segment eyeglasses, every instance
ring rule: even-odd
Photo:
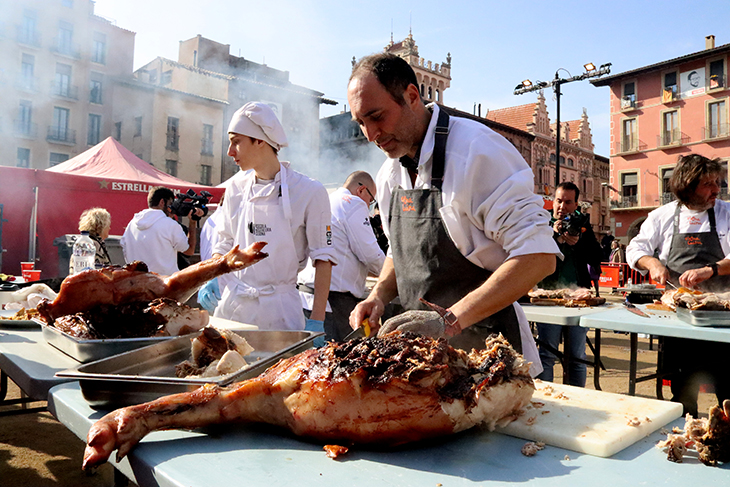
[[[370,206],[375,202],[375,198],[371,192],[370,192],[369,188],[361,183],[358,183],[358,185],[364,187],[371,199],[371,200],[368,204],[368,206]]]

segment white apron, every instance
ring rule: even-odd
[[[259,195],[254,194],[254,177],[249,181],[243,190],[245,195],[243,206],[236,217],[240,219],[237,242],[242,249],[257,241],[264,241],[269,244],[264,249],[270,256],[243,270],[232,273],[233,279],[228,280],[219,304],[214,312],[214,316],[258,326],[262,330],[303,330],[305,321],[296,284],[298,261],[291,228],[291,210],[287,180],[287,167],[280,166],[281,189],[280,196],[274,200],[268,197],[277,185],[273,184],[271,190]]]

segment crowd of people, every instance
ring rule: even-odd
[[[728,289],[730,280],[730,204],[718,200],[720,163],[695,154],[681,157],[673,173],[672,188],[678,200],[653,211],[627,248],[609,232],[599,243],[586,214],[581,211],[579,186],[565,181],[556,188],[551,216],[533,190],[533,171],[512,144],[480,122],[450,115],[439,104],[423,104],[413,69],[399,57],[384,52],[363,58],[354,67],[347,87],[352,116],[368,139],[387,156],[376,176],[356,170],[329,196],[322,184],[295,170],[293,164],[279,159],[279,151],[289,143],[277,115],[265,103],[249,102],[235,112],[228,128],[229,155],[242,170],[228,182],[224,199],[202,227],[200,247],[201,259],[221,256],[237,245],[244,247],[263,240],[271,257],[245,269],[209,281],[198,293],[199,304],[217,317],[254,324],[263,330],[306,330],[323,332],[325,340],[341,340],[365,322],[378,336],[398,329],[446,339],[458,349],[483,348],[487,336],[499,332],[532,363],[531,375],[553,381],[553,366],[562,341],[569,366],[564,372],[570,385],[586,386],[586,328],[537,324],[537,341],[517,300],[534,288],[594,288],[597,296],[601,262],[624,263],[657,281],[702,289]],[[191,209],[187,228],[169,216],[174,193],[166,188],[152,188],[147,206],[128,223],[121,242],[126,261],[143,260],[151,271],[167,275],[180,269],[178,255],[193,255],[199,210]],[[665,369],[671,371],[673,398],[696,416],[697,376],[721,368],[717,361],[729,346],[689,340],[665,339]],[[108,233],[109,214],[94,208],[81,217],[99,245],[98,257],[109,261],[102,241]],[[727,378],[714,375],[718,400],[729,397]],[[693,361],[680,359],[691,346]],[[370,290],[366,284],[368,276],[377,279]]]

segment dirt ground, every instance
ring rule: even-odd
[[[84,446],[83,442],[46,412],[0,417],[0,485],[5,486],[28,486],[39,487],[62,486],[113,486],[113,467],[107,463],[89,477],[80,469]],[[601,336],[601,357],[607,370],[600,373],[600,384],[603,391],[628,394],[629,335],[604,331]],[[639,337],[638,376],[654,372],[656,365],[656,340],[651,351],[648,337]],[[655,398],[655,380],[637,383],[637,396]],[[700,393],[699,410],[706,413],[712,405],[717,403],[714,394]],[[20,390],[11,382],[8,397],[19,397]],[[593,371],[589,366],[587,388],[593,389]],[[555,371],[556,382],[561,382],[562,371],[557,364]],[[665,400],[671,397],[669,387],[664,386],[663,391]],[[19,409],[19,406],[6,406],[0,410]],[[589,360],[594,358],[588,349]],[[588,335],[593,341],[593,330]],[[35,402],[33,406],[44,404]]]

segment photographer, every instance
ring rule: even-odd
[[[197,241],[197,221],[206,213],[200,206],[190,206],[186,215],[189,220],[188,234],[183,226],[172,217],[172,207],[176,200],[174,192],[170,188],[160,187],[152,187],[148,194],[148,209],[136,213],[125,229],[121,242],[126,262],[130,263],[137,260],[144,262],[150,271],[163,275],[171,275],[179,270],[178,266],[177,251],[189,257],[194,253]]]
[[[589,215],[580,213],[578,201],[580,191],[577,186],[571,182],[563,182],[557,187],[553,204],[553,217],[550,223],[554,230],[553,237],[564,257],[563,260],[557,259],[555,272],[537,285],[545,289],[573,288],[578,287],[591,288],[591,280],[589,266],[600,270],[602,251],[590,224]],[[537,377],[543,380],[552,381],[555,356],[548,348],[555,350],[559,347],[561,332],[566,339],[564,350],[568,357],[568,384],[584,388],[586,379],[586,365],[573,359],[585,360],[586,329],[578,326],[566,326],[537,323],[540,343],[540,356],[544,371]]]

